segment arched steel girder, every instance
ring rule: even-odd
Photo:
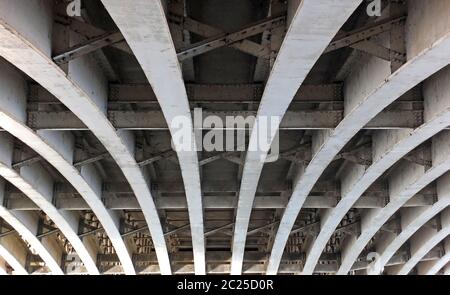
[[[346,104],[345,117],[336,129],[330,132],[317,132],[313,138],[313,157],[294,187],[294,191],[280,223],[273,247],[268,269],[269,274],[275,274],[283,253],[284,248],[296,219],[308,194],[324,170],[343,147],[360,129],[385,108],[410,89],[450,63],[450,59],[446,53],[450,48],[450,35],[448,30],[440,31],[431,36],[426,31],[436,22],[429,22],[433,15],[427,15],[421,19],[417,14],[419,10],[414,6],[410,6],[407,23],[411,29],[406,31],[406,39],[411,43],[407,47],[408,62],[391,75],[390,65],[385,62],[370,58],[366,64],[349,76],[345,82],[345,96]],[[327,212],[321,222],[321,230],[318,236],[307,251],[307,257],[303,273],[308,274],[312,273],[327,242],[342,219],[354,203],[354,198],[342,198],[337,207]],[[416,1],[416,6],[426,3]],[[361,186],[361,194],[366,190]],[[349,179],[345,181],[353,182]]]
[[[2,218],[32,247],[45,263],[50,270],[52,274],[59,275],[63,275],[64,273],[60,266],[60,262],[62,254],[60,250],[50,241],[48,237],[45,237],[41,240],[37,237],[39,224],[39,218],[35,213],[23,211],[24,212],[13,212],[2,206],[5,194],[5,181],[0,178],[0,217]],[[20,266],[21,265],[15,265],[19,271],[23,271]]]
[[[388,261],[398,250],[404,244],[420,230],[434,217],[445,210],[450,206],[450,172],[438,179],[436,184],[437,190],[437,201],[432,206],[420,208],[405,208],[401,210],[400,219],[399,223],[402,231],[398,234],[385,234],[382,241],[377,243],[376,250],[381,255],[378,259],[380,267],[384,267]]]
[[[273,117],[279,117],[281,121],[297,91],[312,68],[337,32],[361,2],[360,0],[334,1],[326,1],[306,0],[302,1],[290,1],[293,16],[290,22],[289,27],[266,84],[257,115],[250,138],[249,147],[257,147],[255,151],[249,149],[246,155],[240,188],[232,250],[231,274],[241,274],[242,270],[247,232],[258,182],[267,156],[268,150],[261,149],[258,143],[261,137],[267,138],[267,143],[272,143],[278,131],[279,122],[265,122],[270,128],[270,134],[259,134],[258,126],[263,125],[262,121],[269,120]]]
[[[445,239],[450,235],[450,207],[441,212],[440,217],[440,226],[436,230],[436,228],[424,226],[411,237],[410,242],[410,258],[405,264],[400,267],[393,269],[392,274],[401,275],[406,275],[419,263],[421,259],[437,245]]]
[[[50,176],[39,163],[26,167],[22,167],[19,173],[12,168],[13,156],[13,139],[9,134],[3,133],[0,136],[0,175],[6,180],[20,190],[30,199],[53,221],[56,226],[71,244],[84,264],[89,274],[98,275],[99,271],[96,265],[97,250],[88,242],[83,242],[78,235],[79,218],[75,212],[59,211],[52,203],[54,187],[54,183]]]
[[[134,192],[143,212],[150,231],[162,274],[170,274],[171,270],[167,248],[160,220],[144,173],[138,166],[134,157],[134,137],[130,132],[122,131],[116,131],[105,115],[107,98],[107,81],[89,57],[82,57],[68,63],[68,70],[67,74],[51,60],[51,43],[52,11],[48,1],[37,0],[29,1],[20,0],[16,1],[1,1],[0,6],[0,37],[2,41],[0,48],[0,55],[25,73],[45,88],[56,97],[78,117],[102,143],[121,169]],[[134,268],[130,262],[124,266],[128,273],[135,273]],[[14,10],[15,14],[8,14],[10,10]]]
[[[363,176],[353,184],[354,189],[350,189],[344,198],[348,195],[352,198],[359,198],[361,190],[366,189],[388,169],[394,163],[420,144],[447,127],[450,123],[450,104],[446,98],[450,93],[446,85],[450,77],[450,69],[448,67],[426,81],[423,86],[425,114],[425,123],[412,132],[402,131],[378,131],[374,137],[374,158],[378,159],[365,171]],[[445,163],[447,156],[448,144],[450,140],[448,132],[444,131],[433,139],[432,156],[432,168],[425,172],[422,167],[418,171],[412,163],[406,167],[397,175],[389,178],[390,202],[386,207],[379,210],[370,210],[364,213],[362,220],[361,236],[349,242],[342,256],[342,264],[339,273],[343,274],[349,271],[355,260],[368,242],[390,217],[397,212],[403,202],[408,200],[417,192],[416,188],[428,184],[444,173],[448,168]]]
[[[131,259],[131,251],[127,246],[122,237],[119,231],[119,227],[120,217],[118,213],[106,209],[101,199],[102,187],[102,180],[100,176],[92,165],[83,166],[80,172],[73,164],[73,158],[75,147],[75,141],[70,132],[42,131],[35,132],[26,126],[26,101],[27,89],[25,81],[18,71],[4,61],[1,61],[0,84],[0,127],[7,131],[20,140],[25,143],[39,154],[60,172],[73,187],[77,190],[93,211],[110,239],[121,262],[124,267],[125,274],[135,274],[133,263]]]
[[[188,208],[196,274],[206,274],[202,196],[199,165],[192,119],[187,95],[178,58],[161,1],[131,0],[102,0],[105,7],[122,33],[140,64],[156,96],[173,137],[181,128],[177,125],[182,119],[183,125],[181,130],[191,136],[192,143],[187,149],[177,140],[173,141],[176,150],[183,179]]]
[[[409,200],[421,190],[450,170],[450,154],[448,148],[450,141],[450,133],[445,131],[432,140],[432,167],[427,170],[425,166],[405,161],[398,166],[389,177],[388,181],[389,185],[389,202],[384,208],[376,209],[370,209],[361,216],[361,233],[357,238],[352,236],[345,243],[341,256],[342,262],[337,274],[343,275],[348,273],[356,260],[365,247],[374,236],[391,217]],[[404,146],[401,141],[398,146]]]
[[[417,271],[419,275],[435,275],[447,265],[450,261],[450,237],[447,237],[443,243],[444,243],[444,249],[445,253],[444,254],[440,259],[422,262],[417,265]]]

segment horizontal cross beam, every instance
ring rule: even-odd
[[[228,33],[221,33],[215,36],[206,39],[197,43],[189,45],[188,47],[179,50],[177,54],[179,60],[182,61],[205,53],[221,47],[230,45],[253,36],[260,34],[269,29],[276,27],[282,26],[286,24],[286,16],[276,16],[266,19],[262,20],[244,27],[234,32]]]
[[[334,129],[340,122],[343,118],[343,110],[309,110],[307,111],[288,111],[282,120],[280,130]],[[109,110],[108,117],[114,127],[118,129],[135,130],[168,130],[167,124],[161,111],[125,111]],[[28,111],[28,126],[35,130],[89,130],[73,113],[67,111],[54,111],[50,112],[42,111]],[[386,110],[381,113],[363,129],[393,129],[416,128],[422,124],[423,118],[421,110],[394,110],[390,111]],[[224,123],[224,127],[235,129],[233,125],[225,126],[226,121],[226,117],[233,117],[240,116],[247,118],[256,115],[256,111],[207,111],[202,114],[204,118],[208,116],[216,116],[222,119]]]
[[[253,208],[258,209],[285,209],[288,201],[288,197],[282,197],[274,195],[264,195],[255,197]],[[204,196],[203,204],[205,209],[232,209],[236,208],[238,198],[233,196]],[[108,197],[104,199],[105,207],[111,210],[140,210],[140,206],[134,197],[126,197],[114,198]],[[310,195],[305,202],[304,208],[311,208],[318,209],[333,208],[338,204],[339,196],[332,196]],[[163,210],[187,210],[187,205],[185,197],[173,197],[165,196],[163,197],[157,197],[155,201],[158,209]],[[379,196],[376,194],[367,193],[359,199],[353,207],[358,209],[381,208],[385,206],[386,200],[384,196]],[[91,210],[82,198],[71,198],[60,196],[55,199],[58,210]],[[38,206],[25,197],[18,193],[8,200],[7,208],[11,210],[40,210]],[[433,204],[434,198],[430,195],[418,194],[403,206],[405,207],[414,207],[429,206]]]
[[[186,83],[186,89],[190,103],[199,103],[203,102],[208,103],[254,103],[260,101],[264,89],[264,85],[260,83],[250,84],[231,84],[227,85],[217,84],[194,84]],[[149,84],[109,84],[109,103],[119,104],[140,103],[138,104],[151,103],[159,103]],[[342,84],[321,84],[319,85],[302,85],[293,100],[294,103],[304,102],[307,103],[314,103],[337,102],[343,100],[342,91]],[[48,104],[60,104],[59,100],[57,99],[42,87],[36,84],[30,84],[30,90],[29,101],[33,103]]]

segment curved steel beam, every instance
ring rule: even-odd
[[[450,103],[447,98],[450,93],[450,89],[447,85],[450,80],[450,68],[447,68],[429,79],[424,84],[424,95],[425,117],[426,123],[411,133],[407,132],[383,131],[376,136],[375,145],[384,145],[379,149],[383,151],[382,157],[374,156],[380,159],[370,167],[362,178],[354,185],[358,190],[349,190],[348,195],[359,198],[361,190],[357,187],[362,183],[367,182],[362,186],[365,190],[388,169],[392,164],[397,162],[400,158],[417,146],[450,125]],[[390,203],[384,208],[363,212],[361,235],[357,240],[354,239],[348,243],[342,254],[342,264],[337,274],[344,274],[348,272],[354,262],[365,246],[391,216],[400,209],[399,205],[411,198],[417,192],[416,188],[426,184],[427,179],[433,181],[440,176],[439,172],[446,172],[450,167],[446,167],[447,152],[450,141],[450,135],[446,130],[433,139],[432,158],[433,168],[425,173],[416,169],[412,163],[397,175],[390,177]],[[405,179],[409,176],[413,179],[417,176],[414,171],[424,175],[416,182]],[[400,193],[402,186],[406,186],[404,191]],[[382,241],[387,245],[388,237]],[[385,152],[389,146],[393,148]],[[388,141],[395,141],[394,145]],[[383,257],[382,264],[386,263]]]
[[[446,187],[444,180],[450,180],[449,176],[447,175],[438,180],[438,201],[430,207],[420,208],[412,208],[402,209],[401,214],[401,227],[402,231],[398,235],[388,234],[376,246],[377,250],[381,255],[379,259],[380,266],[384,266],[403,244],[420,228],[430,219],[445,208],[450,205],[450,197],[446,197],[450,192]],[[438,131],[440,127],[448,123],[448,118],[450,118],[450,102],[448,98],[450,94],[450,68],[446,68],[424,83],[423,88],[425,103],[425,123],[422,129],[423,137],[427,137],[428,130],[431,132]],[[445,131],[432,140],[445,140],[444,138],[449,132]],[[439,159],[434,160],[439,162]]]
[[[157,98],[173,139],[177,132],[185,132],[186,136],[190,136],[190,145],[186,148],[177,140],[173,140],[177,154],[184,184],[188,208],[196,274],[206,274],[202,196],[199,165],[192,119],[187,95],[179,63],[162,4],[160,0],[153,1],[141,0],[101,0],[120,30],[140,64]],[[184,124],[181,128],[174,123],[181,119]]]
[[[18,243],[20,243],[19,238],[15,235],[12,234],[7,236],[0,238],[0,256],[14,269],[14,274],[21,275],[27,275],[28,273],[25,266],[26,262],[27,254],[27,250],[23,246]]]
[[[406,275],[419,263],[421,259],[437,245],[445,239],[450,235],[450,208],[446,208],[441,214],[440,219],[441,225],[441,229],[437,230],[434,228],[425,226],[421,228],[418,232],[411,237],[410,242],[410,258],[402,267],[394,269],[394,274],[401,275]]]
[[[0,61],[0,127],[7,131],[33,149],[58,170],[65,178],[75,188],[90,207],[98,219],[112,243],[126,274],[135,274],[134,266],[131,257],[131,249],[128,248],[121,235],[119,229],[120,217],[118,213],[111,210],[107,210],[102,201],[102,180],[95,169],[92,165],[85,165],[79,172],[73,165],[73,158],[75,145],[73,136],[68,132],[55,132],[39,131],[36,133],[26,126],[26,101],[27,89],[25,81],[18,71],[4,61]]]
[[[3,179],[0,179],[0,217],[2,218],[32,247],[45,263],[50,270],[52,274],[59,275],[63,275],[64,273],[60,266],[61,254],[61,250],[56,248],[46,236],[41,240],[37,239],[39,218],[32,212],[12,212],[3,206],[5,182]]]
[[[57,98],[79,118],[102,143],[121,169],[133,190],[148,224],[162,274],[170,274],[171,270],[167,248],[160,220],[148,184],[142,170],[138,166],[134,157],[134,137],[132,133],[124,131],[116,131],[105,115],[107,99],[107,82],[100,70],[88,55],[68,63],[68,75],[51,60],[51,40],[52,12],[48,1],[36,0],[31,1],[17,0],[18,1],[0,1],[0,55],[6,59],[41,85]],[[130,264],[126,264],[129,273],[134,272]]]
[[[293,8],[294,14],[283,42],[267,82],[261,101],[255,122],[251,133],[248,152],[247,151],[241,182],[234,232],[231,268],[231,274],[241,274],[242,270],[246,239],[251,213],[259,179],[268,154],[268,148],[275,138],[281,120],[288,108],[298,89],[331,40],[361,2],[360,0],[335,1],[331,0],[317,1],[313,0],[291,1],[299,6]],[[270,127],[269,134],[262,134],[258,129],[265,125]],[[266,149],[260,147],[261,142],[268,143]],[[272,116],[279,120],[272,121]]]
[[[408,47],[408,62],[388,77],[390,70],[389,64],[371,59],[366,65],[355,72],[345,84],[346,116],[331,134],[319,133],[313,143],[316,148],[313,158],[295,185],[292,195],[281,221],[275,240],[269,264],[268,273],[273,275],[277,269],[292,228],[307,196],[322,173],[337,154],[353,136],[373,118],[385,108],[410,89],[447,65],[450,61],[446,53],[450,48],[450,34],[446,31],[432,35],[432,39],[427,42],[418,42],[429,24],[417,17],[416,7],[412,4],[412,9],[409,13],[408,22],[412,24],[411,29],[406,33],[413,46]],[[321,220],[321,230],[318,236],[307,251],[307,257],[303,271],[304,274],[312,274],[325,245],[342,219],[354,203],[354,198],[343,198],[332,211],[328,211]],[[365,75],[371,78],[367,80],[361,81]],[[416,39],[419,45],[415,44]],[[362,189],[361,194],[365,191]]]
[[[443,256],[439,259],[430,261],[422,262],[417,266],[418,274],[421,275],[435,275],[447,265],[450,261],[450,237],[447,237],[444,242],[444,245],[445,255]]]
[[[45,171],[39,163],[29,166],[20,168],[20,174],[12,168],[14,144],[13,146],[13,138],[4,132],[0,134],[0,175],[9,182],[21,191],[41,209],[54,223],[61,232],[69,241],[84,264],[89,274],[98,275],[100,274],[96,264],[96,260],[97,250],[88,242],[83,242],[78,235],[79,218],[76,212],[60,211],[52,204],[54,185],[50,175]]]
[[[378,259],[380,267],[384,267],[386,264],[402,245],[429,221],[435,216],[450,206],[450,173],[448,173],[437,181],[438,201],[430,207],[406,208],[401,210],[401,220],[400,222],[402,230],[398,235],[390,234],[392,235],[384,235],[382,243],[376,244],[376,251],[382,255]]]
[[[450,170],[450,154],[448,148],[450,141],[450,132],[446,132],[438,135],[438,140],[433,140],[432,147],[432,160],[433,166],[427,171],[423,165],[408,162],[402,163],[393,171],[388,180],[390,201],[384,208],[372,209],[362,213],[361,222],[361,233],[359,237],[350,237],[341,253],[341,265],[337,273],[339,275],[347,274],[364,248],[374,236],[391,217],[410,199],[428,185]],[[408,142],[400,141],[392,151],[393,153],[400,154],[409,150]],[[425,137],[419,136],[417,140],[416,134],[412,134],[406,141],[413,138],[417,142]],[[450,116],[447,115],[447,125],[450,124]],[[382,173],[384,169],[374,169]],[[394,163],[389,161],[385,166]],[[389,152],[387,156],[389,159]]]

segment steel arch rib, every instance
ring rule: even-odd
[[[133,155],[134,149],[134,139],[129,132],[117,132],[105,115],[107,98],[107,83],[98,69],[85,61],[90,57],[83,57],[69,63],[69,75],[60,69],[52,60],[50,56],[51,40],[49,39],[50,25],[41,19],[50,19],[51,11],[47,9],[48,1],[27,1],[19,0],[13,1],[1,2],[0,7],[0,55],[6,59],[41,85],[57,98],[77,116],[102,143],[121,169],[134,192],[143,212],[150,231],[162,274],[170,274],[171,270],[167,248],[160,220],[147,182]],[[12,18],[6,12],[14,9],[15,13],[22,13],[22,18]],[[25,27],[16,23],[24,20],[28,21]],[[124,265],[130,273],[134,272],[129,265]],[[26,29],[33,30],[32,32],[22,31]],[[2,10],[7,14],[1,14]]]
[[[390,138],[396,141],[389,150],[383,152],[373,164],[342,198],[350,202],[359,198],[364,192],[371,185],[396,162],[419,145],[446,128],[450,125],[450,103],[445,103],[445,99],[439,102],[439,98],[448,96],[446,84],[450,77],[450,68],[447,68],[426,81],[424,86],[426,122],[421,126],[411,133],[406,131],[399,136],[387,136],[391,133],[400,133],[389,131],[379,132],[377,138],[379,143],[384,138]],[[410,184],[402,182],[409,176],[413,179],[417,176],[400,173],[405,179],[398,179],[393,184],[397,186],[402,185],[406,186],[402,192],[397,192],[390,196],[391,201],[384,209],[369,209],[364,215],[361,225],[361,236],[347,244],[342,254],[342,264],[337,274],[344,274],[349,271],[358,256],[370,240],[390,217],[398,211],[403,204],[418,192],[417,188],[422,188],[443,174],[450,168],[445,161],[446,153],[450,140],[448,131],[441,133],[433,143],[433,167],[416,181],[412,180]],[[389,140],[385,140],[389,145]]]
[[[423,88],[425,103],[425,120],[428,121],[411,136],[421,136],[425,139],[445,128],[444,125],[449,123],[450,113],[450,104],[448,98],[450,94],[450,88],[449,84],[450,78],[450,67],[448,67],[427,80],[424,84]],[[383,238],[383,242],[378,243],[377,248],[377,252],[381,253],[379,260],[380,265],[384,266],[395,253],[407,240],[410,237],[431,218],[450,204],[446,194],[444,182],[440,178],[437,183],[440,193],[438,193],[439,200],[430,207],[425,208],[410,208],[402,210],[401,221],[402,232],[397,235],[389,235]],[[444,131],[433,139],[433,141],[442,141],[444,145],[449,131]],[[442,162],[437,158],[432,160],[436,162]],[[447,180],[447,176],[441,178]],[[445,155],[443,151],[441,157]]]
[[[28,273],[25,267],[27,253],[24,251],[21,253],[17,253],[18,251],[23,250],[17,247],[16,243],[18,242],[18,238],[14,236],[7,236],[0,239],[0,255],[14,270],[15,274],[20,275],[27,275]],[[21,257],[18,257],[19,254],[21,254]]]
[[[450,173],[448,173],[437,181],[438,195],[438,201],[430,207],[420,208],[410,208],[403,210],[401,218],[402,231],[397,235],[391,238],[387,237],[382,247],[377,246],[377,252],[381,253],[379,260],[379,266],[384,267],[389,260],[398,250],[409,239],[430,220],[435,216],[450,206]]]
[[[63,271],[58,263],[57,258],[52,255],[52,250],[36,237],[38,225],[37,217],[30,212],[12,212],[3,206],[5,181],[0,178],[0,217],[2,218],[33,248],[49,268],[52,274],[59,275],[64,275]]]
[[[350,139],[374,117],[404,93],[447,65],[450,61],[447,53],[450,48],[450,34],[446,34],[412,58],[398,70],[386,79],[365,97],[352,109],[320,147],[303,174],[295,185],[292,195],[281,221],[275,240],[269,263],[268,274],[276,274],[284,249],[292,228],[305,200],[315,183],[331,161]],[[355,202],[354,198],[343,198],[321,223],[321,231],[308,251],[303,273],[308,274],[312,273],[327,242],[342,219]]]
[[[436,260],[428,261],[420,263],[417,267],[419,276],[420,275],[435,275],[442,269],[450,262],[450,237],[447,237],[444,242],[444,246],[445,254],[440,258]]]
[[[337,274],[342,275],[347,274],[358,257],[366,245],[388,220],[409,200],[422,189],[450,170],[450,155],[447,151],[450,140],[450,133],[443,134],[447,140],[438,141],[433,148],[433,152],[446,155],[439,163],[433,163],[433,167],[424,172],[424,166],[416,167],[412,167],[420,165],[409,163],[400,167],[398,173],[392,177],[391,183],[396,185],[395,191],[390,197],[390,201],[384,208],[376,209],[369,209],[361,222],[361,235],[356,239],[347,244],[342,253],[342,262]],[[401,155],[409,149],[408,140],[413,139],[412,141],[418,142],[427,137],[419,132],[421,136],[413,135],[405,141],[399,143],[387,156],[391,153]],[[447,116],[447,125],[450,124],[450,117]],[[384,168],[393,163],[388,161]],[[378,169],[379,172],[383,172],[383,169]],[[400,174],[400,170],[405,172]]]
[[[191,136],[192,144],[187,151],[179,142],[174,141],[177,152],[187,200],[193,249],[195,274],[205,274],[206,268],[202,197],[199,166],[193,126],[188,99],[179,63],[162,4],[160,0],[153,1],[139,0],[130,1],[116,0],[102,0],[105,7],[124,36],[141,66],[157,98],[173,138],[179,127],[173,124],[174,119],[185,118],[183,127]]]
[[[85,200],[101,223],[112,243],[119,259],[123,265],[125,274],[135,274],[134,268],[130,253],[119,231],[119,226],[120,218],[117,213],[106,209],[101,199],[102,187],[101,178],[92,166],[83,166],[80,173],[73,165],[74,143],[74,137],[68,132],[55,132],[39,131],[36,133],[26,126],[26,83],[16,70],[10,65],[3,61],[0,64],[2,70],[0,73],[0,92],[4,92],[0,96],[0,126],[5,130],[26,144],[39,154],[59,171],[70,184],[80,193],[81,197]]]
[[[259,140],[258,127],[263,120],[269,120],[272,116],[280,118],[284,116],[296,92],[322,53],[341,27],[361,2],[360,0],[335,1],[331,0],[318,1],[312,0],[303,0],[295,9],[294,15],[272,69],[265,88],[250,138],[249,147],[246,157],[241,181],[234,233],[232,253],[231,274],[241,274],[245,249],[246,237],[255,195],[260,175],[267,157],[267,150],[261,149],[258,145]],[[279,127],[279,122],[272,122],[270,134],[265,135],[268,143],[272,143]],[[250,147],[256,148],[250,151]]]
[[[435,230],[429,227],[422,227],[411,239],[410,243],[411,251],[411,255],[409,260],[402,266],[398,269],[396,269],[394,273],[398,275],[406,275],[419,263],[421,259],[437,245],[445,239],[450,235],[450,208],[446,208],[441,214],[441,222],[442,228],[438,231]]]
[[[2,133],[0,136],[0,175],[6,180],[20,190],[30,199],[54,222],[56,226],[72,245],[80,258],[83,262],[89,274],[99,275],[99,271],[97,267],[94,258],[96,254],[93,249],[89,249],[89,245],[82,242],[77,233],[79,222],[78,217],[72,212],[61,212],[52,204],[53,194],[53,182],[51,178],[39,164],[21,168],[20,174],[11,167],[13,155],[13,144],[12,137],[8,134]]]

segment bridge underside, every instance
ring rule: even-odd
[[[450,2],[446,0],[382,0],[380,10],[366,10],[370,2],[359,0],[100,0],[80,1],[56,0],[0,0],[0,274],[450,274],[450,262],[450,66]],[[264,151],[249,152],[238,146],[238,135],[247,143],[257,140],[253,130],[216,126],[230,116],[262,119],[264,115],[283,118],[268,140],[278,145],[278,157],[272,158]],[[188,117],[188,134],[201,136],[197,143],[199,150],[179,151],[175,138],[178,133],[171,120]],[[210,138],[214,135],[235,141],[229,150]],[[207,143],[215,143],[216,149],[209,151]]]

